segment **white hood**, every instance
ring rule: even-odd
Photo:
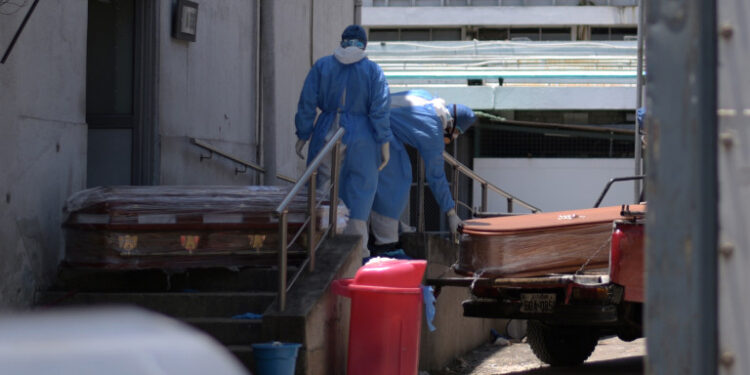
[[[424,106],[431,103],[437,114],[440,118],[444,129],[446,129],[451,119],[450,109],[448,109],[444,99],[440,98],[436,98],[429,100],[416,95],[400,95],[391,97],[391,108],[397,108],[411,106]]]
[[[366,57],[365,51],[354,46],[350,46],[346,48],[338,47],[334,50],[334,55],[337,60],[343,64],[350,64],[355,63],[361,60]]]

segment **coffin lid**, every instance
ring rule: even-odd
[[[463,222],[462,233],[473,235],[491,235],[501,233],[512,233],[532,231],[547,229],[560,229],[577,226],[605,223],[624,218],[621,215],[622,206],[603,207],[541,213],[515,216],[508,216],[468,220]],[[646,212],[646,205],[629,205],[631,211]]]

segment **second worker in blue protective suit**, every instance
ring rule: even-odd
[[[437,98],[423,90],[412,90],[391,94],[391,103],[390,120],[393,137],[390,143],[391,158],[387,166],[380,172],[377,190],[371,216],[371,228],[376,246],[398,242],[398,220],[405,208],[412,180],[411,164],[405,146],[415,147],[425,163],[426,171],[425,176],[431,191],[442,211],[447,214],[450,230],[455,233],[460,222],[455,212],[455,205],[445,173],[443,155],[444,147],[460,133],[465,132],[476,120],[474,113],[466,106],[459,104],[446,104],[443,99]]]
[[[367,58],[364,52],[367,41],[365,30],[357,25],[350,25],[343,31],[341,45],[330,55],[317,60],[307,76],[301,93],[295,118],[296,133],[299,140],[296,146],[297,152],[302,158],[301,151],[306,141],[310,140],[307,158],[308,164],[312,161],[340,125],[346,130],[343,139],[345,150],[340,172],[340,197],[349,209],[350,219],[343,233],[358,234],[363,237],[363,256],[369,255],[366,246],[368,237],[367,223],[377,186],[378,172],[388,161],[388,141],[392,136],[389,123],[389,112],[390,102],[388,85],[382,69]],[[319,171],[318,187],[326,186],[330,178],[330,166],[324,166]]]

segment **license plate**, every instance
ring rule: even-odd
[[[521,307],[520,311],[526,313],[552,313],[556,300],[556,296],[553,292],[549,294],[521,294]]]

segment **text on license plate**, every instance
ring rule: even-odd
[[[530,313],[551,313],[554,307],[556,300],[556,295],[553,293],[544,293],[542,294],[521,294],[521,312]]]

